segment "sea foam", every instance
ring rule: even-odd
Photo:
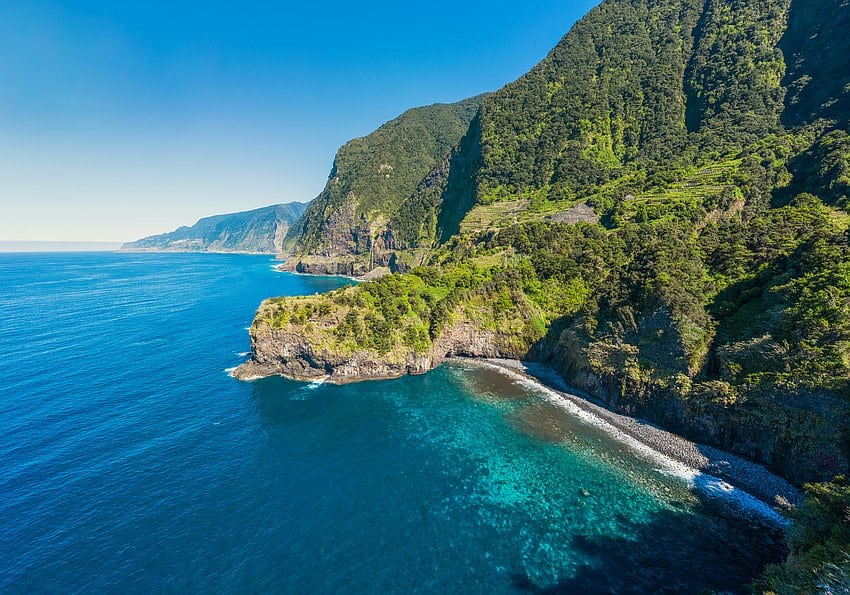
[[[789,521],[761,500],[721,479],[701,471],[664,454],[623,431],[597,415],[580,407],[562,395],[538,381],[499,365],[487,362],[477,362],[475,364],[497,370],[517,383],[543,396],[546,401],[556,405],[584,423],[598,428],[627,447],[634,452],[655,463],[659,472],[681,479],[698,494],[711,499],[720,499],[731,508],[749,517],[755,517],[779,525],[786,526]]]

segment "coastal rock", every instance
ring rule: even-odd
[[[382,358],[369,351],[360,351],[345,355],[335,354],[327,350],[317,350],[300,334],[276,330],[257,332],[251,331],[252,359],[237,368],[234,373],[235,378],[243,380],[275,375],[301,380],[326,379],[337,382],[360,380],[393,378],[407,374],[422,374],[436,366],[432,354],[418,355],[413,354],[400,359],[391,356]]]
[[[320,256],[311,256],[300,258],[290,258],[278,266],[279,270],[304,274],[319,275],[336,275],[354,277],[362,276],[369,272],[368,260],[352,256],[342,257]]]
[[[409,374],[414,375],[425,373],[440,365],[446,358],[455,356],[497,358],[504,357],[520,357],[517,352],[509,347],[510,339],[501,333],[479,329],[469,321],[462,321],[453,325],[442,334],[426,353],[416,353],[410,350],[406,353],[392,352],[382,355],[370,350],[361,350],[343,354],[315,348],[304,334],[255,326],[250,330],[252,359],[238,367],[234,373],[235,377],[242,380],[277,375],[299,380],[327,379],[334,382],[345,382],[393,378]]]

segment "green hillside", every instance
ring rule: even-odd
[[[184,226],[168,233],[143,238],[134,242],[124,244],[121,249],[127,251],[233,252],[255,252],[276,254],[281,252],[283,241],[289,229],[303,214],[308,204],[293,202],[237,213],[211,216],[201,219],[192,226]]]
[[[394,248],[392,237],[383,233],[387,222],[436,163],[447,155],[464,134],[480,103],[480,96],[454,104],[438,104],[409,110],[367,136],[350,141],[338,151],[326,187],[310,205],[301,221],[291,230],[289,239],[296,261],[299,256],[355,257],[369,254],[376,242],[378,250]]]

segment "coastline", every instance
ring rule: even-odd
[[[307,273],[285,270],[283,261],[279,264],[272,265],[277,272],[301,276],[314,277],[333,277],[346,279],[357,282],[361,282],[363,279],[356,277],[347,275],[335,274]]]
[[[391,273],[389,269],[385,267],[378,267],[367,273],[361,276],[354,276],[341,274],[321,273],[307,273],[285,269],[285,260],[279,264],[273,266],[278,272],[291,274],[295,275],[317,277],[335,277],[347,279],[358,283],[370,281],[378,279]]]
[[[590,424],[598,427],[637,453],[657,462],[662,471],[682,477],[699,493],[707,498],[724,500],[745,513],[752,514],[775,525],[785,526],[790,521],[780,512],[787,512],[802,504],[803,496],[800,489],[761,465],[717,448],[694,442],[642,420],[614,412],[589,395],[568,386],[554,370],[544,364],[501,358],[471,357],[447,357],[442,363],[484,367],[495,369],[518,380],[532,384],[534,388],[544,392],[550,401]],[[391,379],[406,375],[402,373],[386,376],[362,378],[335,378],[329,375],[302,377],[246,368],[244,364],[236,369],[227,371],[233,378],[249,382],[276,375],[303,382],[341,384],[371,380]]]
[[[132,254],[207,254],[226,255],[231,254],[240,255],[263,256],[274,256],[278,253],[273,252],[239,251],[217,250],[160,250],[152,249],[148,250],[140,249],[127,249],[119,248],[114,252]]]
[[[494,368],[502,372],[533,383],[550,394],[559,404],[583,417],[590,423],[606,427],[612,435],[637,450],[660,456],[667,467],[680,473],[692,482],[695,488],[710,497],[731,497],[740,500],[749,495],[763,505],[762,515],[783,525],[788,521],[774,509],[789,510],[802,504],[802,491],[761,465],[708,445],[698,444],[639,419],[616,413],[598,403],[591,397],[567,386],[554,370],[542,364],[506,359],[484,358],[448,358],[446,362]],[[736,490],[744,494],[735,494]]]

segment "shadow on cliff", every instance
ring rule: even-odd
[[[839,127],[846,128],[850,109],[850,93],[847,88],[850,73],[847,69],[847,57],[850,53],[850,37],[846,34],[850,26],[850,14],[846,0],[792,0],[787,27],[779,43],[788,67],[781,84],[787,89],[781,123],[790,128],[808,123],[820,117],[835,121]]]
[[[591,563],[578,569],[574,576],[552,585],[539,585],[523,571],[511,574],[512,587],[521,592],[545,595],[580,593],[652,593],[749,592],[749,584],[758,577],[767,564],[781,561],[784,554],[781,535],[778,531],[723,517],[708,504],[698,507],[697,514],[669,511],[655,512],[646,523],[638,524],[620,518],[621,533],[630,537],[607,535],[581,536],[571,542],[568,548]]]

